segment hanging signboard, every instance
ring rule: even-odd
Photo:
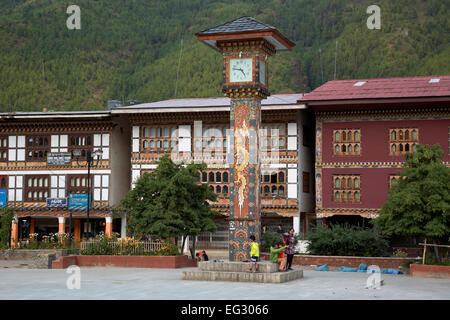
[[[72,160],[71,159],[71,153],[47,153],[47,164],[50,165],[70,165]]]
[[[67,198],[47,198],[47,207],[67,207]]]
[[[7,194],[8,190],[6,189],[0,189],[0,207],[4,207],[7,206]]]
[[[68,209],[70,210],[75,209],[82,210],[86,210],[88,207],[88,194],[86,193],[81,193],[79,194],[70,194],[69,197]]]

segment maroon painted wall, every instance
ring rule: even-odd
[[[450,120],[422,120],[420,121],[413,120],[409,121],[379,121],[341,122],[323,123],[322,132],[322,163],[351,162],[405,162],[404,156],[393,156],[389,155],[389,129],[394,128],[398,128],[415,127],[419,129],[419,143],[432,145],[438,143],[444,152],[443,161],[450,161],[449,148],[449,134]],[[387,198],[389,183],[389,175],[398,173],[401,169],[393,168],[322,168],[322,196],[323,208],[380,208]],[[361,202],[352,204],[350,203],[338,203],[332,201],[332,175],[337,175],[339,174],[359,174],[361,177]],[[333,129],[337,129],[341,128],[361,128],[361,156],[335,156],[332,154],[333,146],[332,141]]]
[[[449,134],[450,120],[414,120],[406,121],[402,121],[383,121],[349,122],[341,122],[323,123],[322,132],[322,162],[395,162],[404,161],[404,156],[393,156],[389,155],[389,129],[394,128],[398,128],[415,127],[419,129],[419,144],[432,144],[439,143],[444,153],[443,161],[450,161],[449,148]],[[341,128],[361,128],[361,156],[334,156],[332,139],[333,129],[338,129]]]
[[[380,168],[351,168],[345,169],[332,168],[328,169],[322,169],[322,178],[323,192],[322,199],[324,208],[380,208],[387,199],[390,174],[395,174],[402,169]],[[338,203],[332,201],[332,176],[337,174],[359,174],[361,179],[361,187],[361,203]]]

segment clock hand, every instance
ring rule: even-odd
[[[236,69],[238,68],[233,68],[233,70],[237,70],[242,72],[244,76],[246,76],[245,73],[242,68]]]

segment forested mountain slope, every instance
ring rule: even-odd
[[[176,97],[204,97],[221,95],[221,55],[196,40],[195,33],[243,16],[251,16],[275,27],[297,44],[292,52],[282,52],[271,60],[269,81],[272,93],[307,92],[334,78],[336,41],[337,39],[336,75],[338,79],[450,74],[450,0],[383,0],[377,1],[351,0],[230,0],[225,2],[213,0],[77,0],[72,2],[59,0],[1,0],[0,8],[0,111],[39,111],[45,107],[51,110],[82,110],[106,108],[106,101],[112,99],[124,100],[135,99],[145,102],[174,98],[181,41],[183,45]],[[377,4],[381,9],[381,30],[369,30],[366,25],[368,5]],[[67,30],[67,6],[75,4],[81,8],[81,30]]]

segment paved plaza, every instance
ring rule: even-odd
[[[379,289],[365,289],[368,275],[363,273],[321,272],[310,270],[304,270],[304,278],[295,281],[279,284],[244,283],[230,282],[202,282],[181,280],[183,270],[193,270],[197,268],[167,269],[119,268],[109,267],[101,268],[87,267],[81,269],[81,288],[69,290],[66,285],[67,279],[71,276],[63,269],[44,269],[0,268],[0,299],[119,299],[124,300],[131,299],[210,300],[214,299],[221,300],[231,299],[236,300],[285,299],[368,299],[372,300],[395,299],[450,299],[450,279],[411,278],[407,275],[382,275],[385,284]]]

